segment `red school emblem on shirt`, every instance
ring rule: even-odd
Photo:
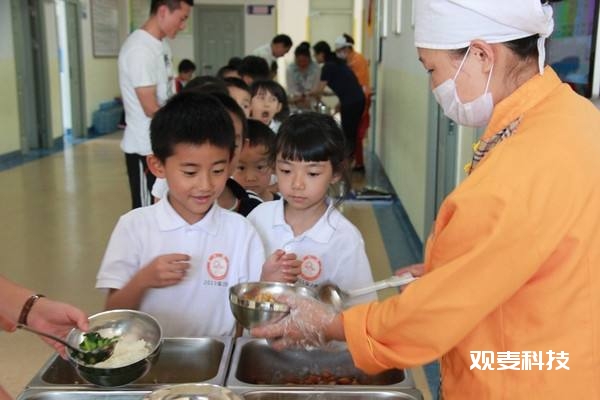
[[[302,258],[301,271],[301,276],[307,281],[313,281],[317,279],[321,275],[322,269],[322,265],[321,260],[317,257],[313,255],[307,255]]]
[[[207,270],[209,274],[213,279],[218,280],[223,280],[227,275],[229,264],[228,257],[221,253],[215,253],[210,255],[207,262]]]

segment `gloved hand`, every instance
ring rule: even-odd
[[[299,347],[307,349],[313,347],[323,347],[330,338],[326,337],[326,332],[335,321],[337,314],[333,307],[318,300],[313,298],[302,296],[281,296],[276,299],[279,302],[287,304],[290,308],[290,313],[286,316],[275,323],[254,328],[249,332],[254,336],[268,338],[272,347],[278,350],[290,347]]]

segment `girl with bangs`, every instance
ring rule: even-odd
[[[314,113],[304,113],[290,116],[282,125],[276,139],[275,149],[271,160],[274,166],[282,199],[263,203],[255,208],[248,216],[258,231],[269,254],[295,254],[301,262],[301,270],[290,271],[288,281],[302,284],[313,288],[325,282],[333,282],[343,290],[351,290],[371,284],[373,280],[362,236],[358,229],[334,207],[342,201],[333,202],[329,194],[334,185],[342,181],[347,183],[341,187],[350,187],[347,169],[344,134],[331,116]],[[355,303],[376,299],[374,293],[356,298]]]

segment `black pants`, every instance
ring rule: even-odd
[[[345,135],[346,141],[347,157],[353,159],[356,145],[357,134],[359,125],[364,108],[364,97],[361,101],[348,104],[341,104],[341,108],[340,112],[341,116],[341,124]]]
[[[138,154],[133,154],[125,153],[125,157],[131,196],[132,205],[132,209],[153,204],[151,190],[156,179],[154,175],[149,171],[146,160],[146,157]]]

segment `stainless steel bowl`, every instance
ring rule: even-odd
[[[146,341],[151,349],[149,355],[124,366],[113,368],[102,368],[84,364],[68,354],[69,360],[74,366],[81,378],[91,383],[102,386],[113,387],[125,385],[134,381],[145,375],[156,360],[162,344],[162,330],[157,320],[149,314],[133,310],[110,310],[93,315],[89,317],[90,331],[100,331],[109,328],[116,336],[132,336]],[[67,341],[77,346],[84,340],[83,332],[74,328],[67,336]]]
[[[308,287],[284,283],[274,282],[249,282],[238,284],[230,288],[229,300],[232,312],[237,321],[244,327],[248,329],[264,324],[275,322],[289,313],[289,307],[285,304],[279,303],[275,301],[256,301],[264,296],[275,298],[281,295],[297,295],[311,297],[316,297],[315,292]]]

